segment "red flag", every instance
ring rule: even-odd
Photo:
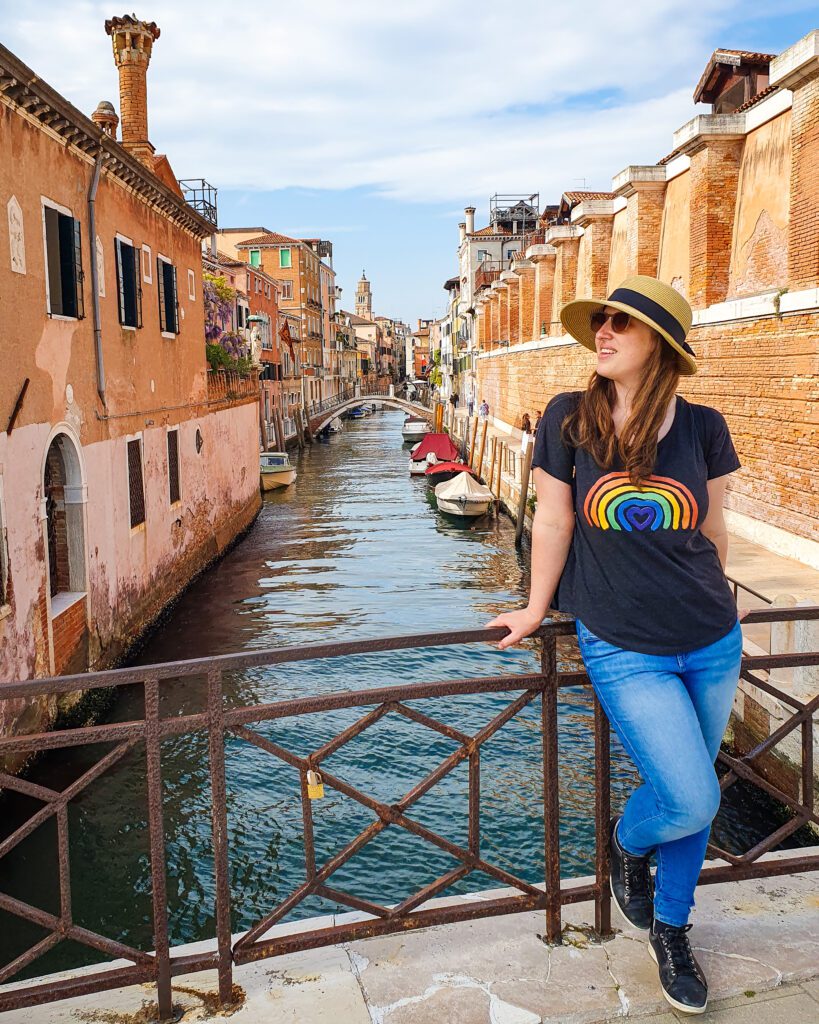
[[[294,350],[288,321],[285,319],[279,333],[280,338],[287,344],[291,358],[295,365],[295,359],[296,359]]]

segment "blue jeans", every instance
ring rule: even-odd
[[[694,905],[694,892],[704,859],[711,823],[720,805],[720,790],[714,764],[730,713],[740,670],[742,635],[739,622],[719,641],[693,651],[675,655],[648,655],[619,648],[595,636],[577,619],[576,624],[579,647],[591,683],[610,722],[645,783],[631,794],[618,827],[618,839],[626,852],[642,856],[656,850],[655,918],[671,925],[684,926]]]

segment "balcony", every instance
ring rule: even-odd
[[[243,374],[236,370],[222,368],[216,370],[208,369],[207,374],[207,397],[208,403],[242,403],[250,399],[258,399],[259,391],[259,370],[255,369]]]
[[[476,293],[482,289],[490,287],[493,282],[499,278],[501,273],[506,267],[506,262],[501,260],[484,260],[478,267],[475,273],[475,281],[474,290]]]
[[[217,214],[217,189],[203,179],[187,179],[178,181],[186,203],[216,228],[218,221]]]

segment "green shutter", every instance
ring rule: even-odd
[[[164,262],[157,256],[156,263],[156,268],[158,292],[160,330],[163,332],[167,331],[165,287],[164,286]]]
[[[122,242],[117,238],[115,238],[115,249],[117,280],[119,323],[124,324],[126,315],[125,306],[125,288],[124,273],[122,251]]]
[[[81,225],[79,220],[75,219],[73,222],[73,261],[74,283],[76,316],[81,319],[84,318],[84,298],[83,291],[84,273],[82,269]]]

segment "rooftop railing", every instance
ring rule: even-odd
[[[0,968],[0,983],[7,982],[64,939],[89,947],[129,964],[0,990],[0,1011],[136,984],[156,984],[159,1020],[173,1020],[172,977],[208,970],[217,971],[219,998],[225,1006],[233,1001],[233,966],[305,949],[452,922],[536,910],[545,914],[545,940],[560,943],[564,905],[593,900],[598,937],[611,934],[608,846],[610,803],[610,741],[608,721],[592,693],[594,816],[594,879],[581,885],[561,882],[558,726],[558,701],[565,688],[590,686],[584,672],[558,670],[557,640],[575,633],[571,620],[545,623],[537,632],[538,660],[535,671],[346,690],[349,679],[340,669],[337,691],[265,703],[236,703],[235,689],[225,690],[230,674],[265,667],[358,655],[493,642],[505,635],[504,628],[466,630],[271,649],[77,675],[0,684],[0,701],[107,688],[137,688],[143,694],[142,713],[137,719],[0,738],[0,758],[85,747],[89,766],[63,791],[23,778],[0,773],[0,787],[34,799],[39,807],[0,842],[0,860],[41,824],[55,818],[60,906],[55,914],[0,892],[1,910],[48,932],[35,946]],[[72,873],[69,869],[69,804],[134,750],[145,756],[154,950],[144,950],[79,925],[72,910]],[[724,863],[704,867],[700,884],[819,869],[819,856],[797,850],[770,861],[758,859],[807,821],[819,826],[814,800],[812,724],[819,700],[798,701],[758,674],[762,670],[819,664],[819,652],[743,658],[742,675],[790,708],[789,718],[767,739],[741,758],[722,751],[722,791],[742,778],[789,807],[792,817],[740,856],[711,845],[708,851]],[[271,766],[290,766],[301,812],[304,879],[261,916],[237,901],[230,884],[230,839],[226,793],[226,744],[238,738],[269,755]],[[211,848],[202,855],[213,858],[215,937],[202,952],[175,953],[170,943],[163,794],[163,740],[197,733],[207,735]],[[543,820],[543,876],[536,884],[517,873],[483,841],[487,825],[505,808],[482,802],[481,773],[485,745],[526,708],[537,709],[539,817]],[[451,743],[451,751],[394,802],[386,802],[327,766],[330,757],[387,716],[396,716]],[[448,854],[455,866],[393,906],[371,894],[351,894],[334,877],[353,856],[389,828]],[[320,771],[323,785],[371,812],[375,820],[323,862],[316,853],[314,800],[308,773]],[[416,810],[419,800],[463,764],[467,774],[465,839],[458,843],[423,823]],[[264,725],[325,714],[324,727],[339,708],[361,711],[354,722],[300,754],[270,737]],[[796,729],[801,731],[802,795],[787,795],[759,770],[758,759]],[[277,927],[310,896],[321,896],[358,912],[355,919],[311,928],[302,921],[290,931]],[[479,729],[447,722],[432,701],[478,694],[494,694],[491,716]],[[456,903],[430,901],[476,871],[513,891],[507,895],[464,897]],[[162,714],[167,695],[199,678],[206,691],[205,711]],[[748,615],[749,622],[819,619],[819,607],[761,609]],[[254,922],[236,939],[231,937],[231,915]],[[375,786],[381,768],[374,757],[367,778]],[[92,747],[110,745],[102,757]],[[390,861],[383,861],[380,873],[389,873]]]

